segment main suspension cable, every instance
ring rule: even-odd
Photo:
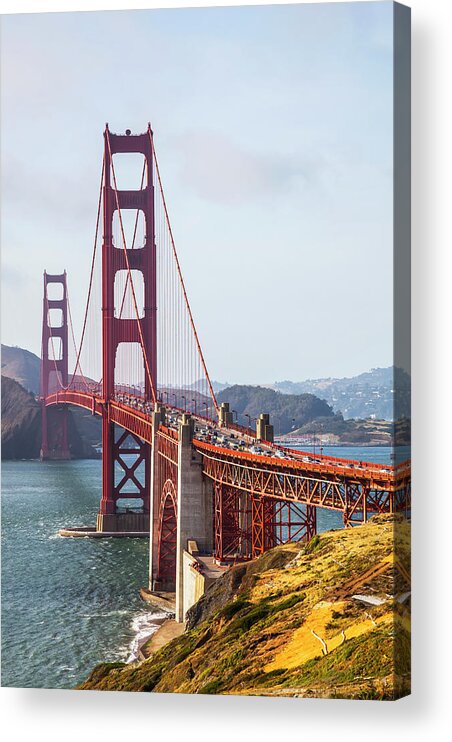
[[[97,212],[96,225],[91,265],[88,292],[80,343],[76,357],[76,361],[71,380],[68,386],[72,384],[79,369],[81,375],[88,389],[90,388],[87,383],[80,364],[80,359],[86,330],[88,314],[91,298],[95,265],[99,228],[102,199],[102,191],[105,166],[105,154],[102,163]],[[75,349],[77,348],[74,333],[70,308],[68,291],[66,286],[68,309],[72,335]]]

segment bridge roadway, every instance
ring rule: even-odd
[[[361,511],[363,521],[372,513],[403,511],[406,515],[410,508],[410,462],[406,461],[396,467],[323,455],[316,455],[256,440],[248,429],[232,426],[219,428],[210,420],[198,415],[192,415],[195,421],[193,445],[203,457],[203,474],[215,483],[251,494],[255,497],[263,496],[289,502],[297,502],[342,512],[346,524],[354,523],[353,514]],[[152,445],[152,405],[133,395],[119,394],[107,406],[111,421]],[[48,395],[45,400],[45,406],[68,404],[82,407],[97,415],[102,415],[105,408],[105,401],[98,395],[75,389],[68,389]],[[166,406],[166,420],[168,427],[177,430],[179,420],[184,410]]]

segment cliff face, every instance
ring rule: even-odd
[[[26,391],[19,383],[8,377],[2,376],[1,399],[1,442],[2,448],[1,455],[2,459],[31,459],[39,457],[41,444],[41,407],[32,394]],[[98,456],[87,438],[81,436],[74,421],[74,416],[69,411],[68,422],[68,434],[71,453],[74,458],[92,458]],[[96,420],[95,426],[100,425]]]
[[[151,658],[137,665],[103,664],[96,667],[80,689],[140,691],[380,699],[394,699],[410,693],[410,621],[409,606],[410,532],[408,523],[395,516],[378,516],[362,527],[328,532],[315,537],[306,547],[294,543],[275,548],[251,563],[233,567],[219,579],[189,612],[186,632],[154,654]],[[397,546],[397,558],[394,554],[394,542]]]
[[[35,400],[33,395],[25,390],[22,386],[12,379],[7,377],[2,377],[1,398],[1,431],[2,459],[33,458],[39,457],[41,429],[41,412],[39,403]]]

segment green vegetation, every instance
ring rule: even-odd
[[[98,666],[80,687],[90,689],[194,693],[253,694],[392,699],[408,694],[410,686],[410,639],[409,608],[390,600],[378,606],[363,604],[349,596],[336,597],[337,590],[351,580],[358,585],[357,591],[387,597],[396,587],[399,592],[408,590],[391,560],[396,533],[399,560],[409,570],[410,531],[407,523],[396,516],[377,516],[363,527],[331,532],[317,536],[308,545],[288,544],[273,549],[255,561],[234,567],[218,580],[189,613],[186,631],[145,661],[134,665],[107,664]],[[385,564],[385,571],[370,584],[359,584],[360,576],[377,563]]]
[[[230,403],[230,408],[236,410],[238,414],[238,422],[243,425],[248,425],[247,414],[256,419],[262,412],[268,412],[278,434],[283,434],[300,427],[318,418],[334,418],[334,414],[330,406],[325,402],[312,394],[290,395],[282,394],[271,389],[257,386],[235,385],[219,393],[218,402],[226,401]]]

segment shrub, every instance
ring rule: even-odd
[[[198,693],[203,694],[216,694],[218,691],[221,685],[221,681],[219,678],[208,683],[199,690]]]
[[[252,604],[243,598],[239,598],[234,601],[227,604],[223,609],[219,611],[218,615],[220,618],[224,618],[228,621],[242,609],[248,607]]]
[[[319,546],[321,541],[320,537],[317,533],[307,545],[306,548],[306,553],[312,553],[317,550]]]

